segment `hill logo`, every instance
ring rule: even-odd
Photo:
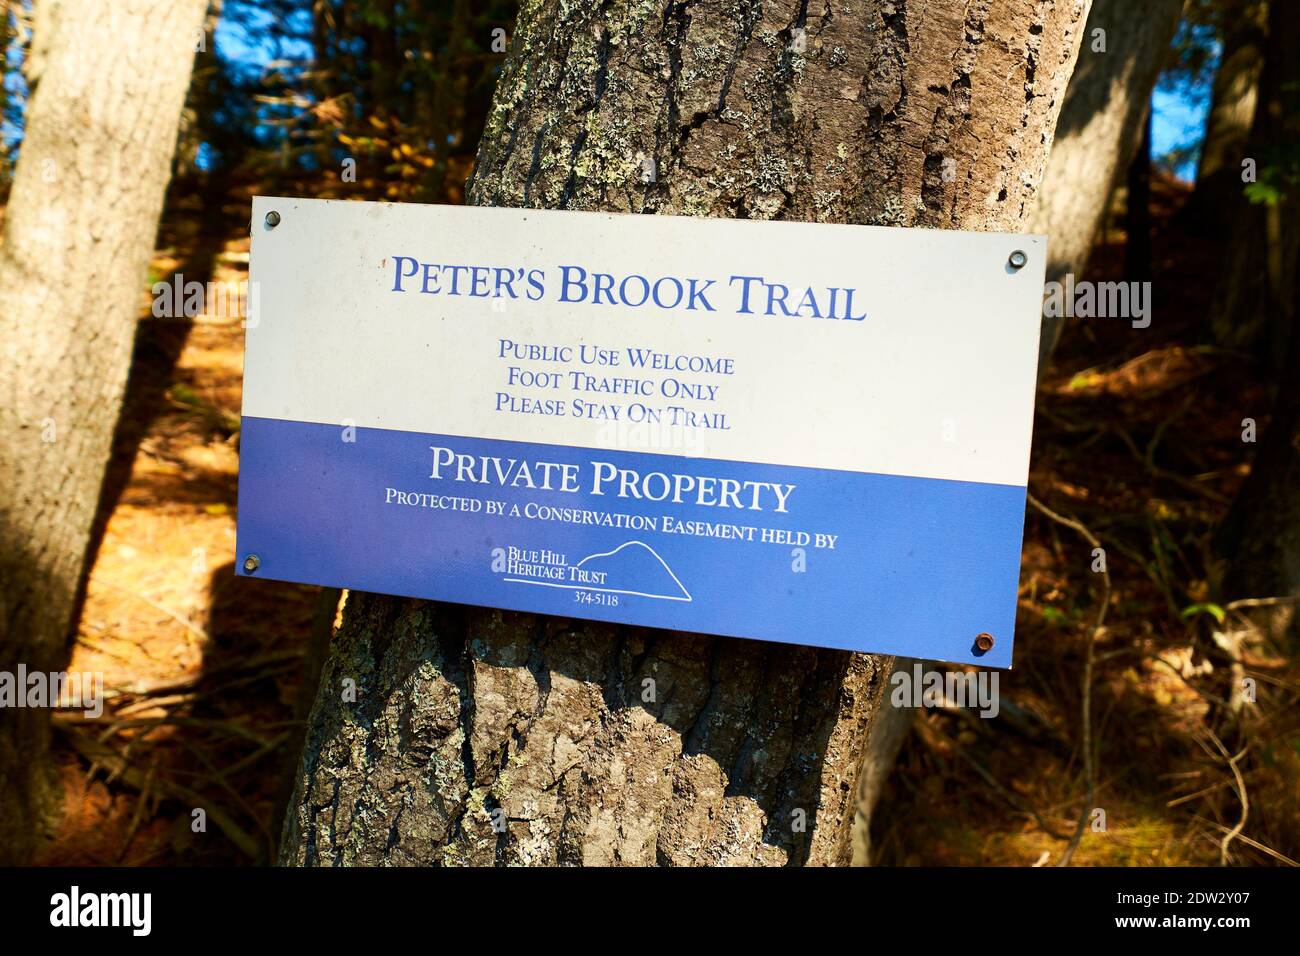
[[[566,553],[547,549],[498,548],[493,551],[493,570],[501,574],[506,583],[581,590],[598,594],[635,596],[660,600],[689,602],[693,600],[688,590],[664,559],[651,547],[643,542],[634,540],[626,542],[611,550],[590,554],[573,561]]]

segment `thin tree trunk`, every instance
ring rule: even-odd
[[[1185,0],[1095,0],[1089,16],[1078,65],[1068,87],[1039,200],[1030,217],[1028,231],[1049,235],[1048,282],[1061,282],[1067,274],[1083,275],[1118,176],[1126,171],[1140,145],[1152,90],[1165,63]],[[1063,318],[1044,316],[1040,350],[1040,376],[1059,338]]]
[[[0,123],[7,119],[10,108],[10,93],[8,85],[10,71],[8,66],[10,45],[14,38],[14,32],[11,25],[10,8],[9,0],[0,0],[0,58],[4,58],[0,64]],[[10,154],[8,143],[0,136],[0,191],[7,190],[3,181],[9,178]]]
[[[177,136],[177,127],[207,0],[56,0],[38,5],[39,83],[31,99],[0,251],[0,341],[5,351],[0,367],[0,440],[0,670],[63,668],[89,537],[130,359],[137,314]],[[53,802],[46,757],[49,733],[48,711],[23,709],[7,714],[0,730],[0,858],[22,859],[30,852]]]
[[[1196,190],[1188,204],[1188,217],[1208,234],[1217,235],[1228,225],[1235,198],[1239,196],[1242,188],[1241,169],[1255,114],[1260,78],[1265,56],[1268,8],[1267,0],[1235,0],[1226,10],[1222,54],[1213,85],[1211,105],[1198,166]]]
[[[429,95],[429,120],[427,129],[433,144],[435,163],[422,178],[420,197],[423,201],[438,202],[445,194],[452,134],[456,128],[455,107],[463,101],[466,69],[464,55],[467,33],[472,24],[472,16],[468,0],[453,0],[449,28],[443,50],[434,53],[435,75]]]
[[[1231,348],[1264,352],[1272,369],[1279,372],[1288,353],[1287,342],[1292,331],[1295,302],[1295,276],[1300,247],[1300,189],[1285,181],[1296,174],[1295,150],[1300,131],[1300,2],[1270,3],[1266,52],[1248,155],[1255,163],[1261,184],[1274,175],[1282,195],[1270,203],[1254,203],[1245,197],[1240,168],[1224,268],[1210,310],[1210,332],[1216,343]]]
[[[1300,603],[1300,575],[1300,335],[1292,334],[1271,421],[1263,431],[1252,468],[1233,505],[1216,534],[1215,546],[1225,565],[1222,589],[1224,601],[1255,598],[1288,598],[1292,601],[1265,606],[1252,613],[1257,625],[1280,642],[1286,635],[1300,636]]]
[[[1127,171],[1127,192],[1125,218],[1126,244],[1126,278],[1131,281],[1150,281],[1152,272],[1151,213],[1152,111],[1148,108],[1142,124],[1143,132],[1139,147]]]
[[[1251,472],[1215,537],[1216,551],[1226,564],[1222,588],[1224,600],[1282,597],[1300,602],[1300,331],[1294,327],[1300,311],[1300,285],[1294,280],[1300,264],[1300,205],[1292,183],[1285,198],[1271,205],[1254,205],[1238,200],[1227,273],[1222,277],[1215,330],[1222,339],[1239,344],[1268,344],[1268,358],[1278,384],[1272,419],[1262,433]],[[1266,60],[1260,85],[1260,97],[1249,152],[1257,156],[1262,170],[1266,162],[1295,163],[1294,155],[1276,151],[1293,147],[1300,137],[1300,57],[1300,10],[1293,4],[1270,4]],[[1257,622],[1277,638],[1300,635],[1300,605],[1281,603],[1260,609]]]
[[[856,867],[870,866],[878,855],[872,840],[873,821],[888,778],[914,722],[916,712],[910,708],[894,706],[887,686],[869,733],[866,748],[858,780],[856,812],[852,827],[853,838],[852,865]],[[910,673],[916,661],[910,658],[895,657],[893,671],[887,680],[893,682],[895,673]]]
[[[857,774],[891,660],[836,651],[685,634],[364,595],[351,595],[318,695],[280,855],[287,864],[842,864],[849,860]],[[1077,0],[862,0],[850,9],[785,2],[601,5],[541,0],[522,11],[479,152],[469,200],[477,204],[1018,231],[1040,176],[1088,4]],[[348,678],[356,682],[356,703],[343,699]]]

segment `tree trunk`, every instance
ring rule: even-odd
[[[1252,598],[1288,598],[1293,602],[1300,601],[1300,335],[1292,334],[1271,423],[1263,431],[1252,469],[1215,537],[1216,550],[1226,564],[1222,588],[1224,602]],[[1288,635],[1300,636],[1300,605],[1285,602],[1257,609],[1252,615],[1257,626],[1280,642]]]
[[[1267,203],[1251,202],[1239,188],[1232,205],[1232,222],[1224,266],[1210,311],[1210,332],[1215,341],[1225,347],[1266,353],[1273,372],[1279,371],[1288,353],[1287,342],[1292,331],[1297,260],[1300,253],[1300,189],[1290,179],[1297,178],[1296,145],[1300,139],[1300,3],[1270,3],[1265,58],[1248,155],[1257,165],[1259,185],[1270,184],[1280,193]]]
[[[1241,169],[1255,113],[1260,78],[1265,56],[1267,0],[1236,0],[1227,8],[1223,33],[1223,49],[1213,85],[1211,105],[1198,166],[1196,189],[1188,205],[1188,218],[1209,235],[1217,235],[1228,226],[1231,211],[1242,188]]]
[[[14,32],[11,22],[9,0],[0,0],[0,55],[3,59],[3,65],[0,65],[0,121],[6,121],[11,110],[8,82],[10,71],[8,64],[10,46],[14,38]],[[0,135],[0,194],[5,192],[5,182],[8,178],[10,169],[10,151],[8,143]]]
[[[1215,314],[1219,336],[1239,344],[1269,343],[1270,362],[1278,387],[1271,423],[1263,431],[1250,473],[1216,535],[1214,546],[1226,565],[1222,588],[1224,600],[1280,597],[1300,601],[1300,332],[1294,326],[1300,311],[1300,285],[1294,281],[1300,262],[1300,203],[1294,181],[1280,202],[1255,206],[1239,198],[1229,252],[1229,270],[1221,279],[1220,297]],[[1293,4],[1270,4],[1266,60],[1260,84],[1259,102],[1249,153],[1257,157],[1262,171],[1266,162],[1295,164],[1294,147],[1300,139],[1300,63],[1295,54],[1300,45],[1300,10]],[[1257,624],[1276,638],[1300,634],[1300,606],[1284,603],[1259,609]],[[1227,322],[1235,314],[1246,321]]]
[[[1152,231],[1151,198],[1152,132],[1153,118],[1152,111],[1148,108],[1142,126],[1143,132],[1139,147],[1127,170],[1127,190],[1125,216],[1125,272],[1127,280],[1142,282],[1152,280]]]
[[[397,863],[841,864],[848,861],[856,782],[867,733],[890,669],[888,658],[353,594],[321,684],[282,845],[282,863],[311,865]],[[881,0],[813,9],[796,2],[581,4],[542,0],[523,9],[480,148],[469,200],[477,204],[1018,231],[1037,184],[1088,4],[1077,0],[932,0],[927,4]],[[356,682],[356,703],[342,697],[348,678]]]
[[[1048,234],[1050,258],[1046,280],[1060,282],[1069,274],[1079,276],[1084,272],[1118,175],[1127,170],[1141,143],[1152,90],[1165,63],[1185,0],[1151,0],[1142,4],[1130,0],[1094,0],[1077,67],[1068,87],[1039,200],[1030,217],[1028,231]],[[1040,375],[1059,337],[1063,318],[1044,316],[1040,350]]]
[[[434,53],[435,75],[429,93],[429,124],[421,132],[427,130],[434,149],[434,165],[424,174],[420,197],[423,201],[436,202],[446,196],[446,184],[453,131],[458,128],[455,114],[457,106],[462,103],[466,86],[466,66],[464,52],[468,32],[472,25],[473,16],[468,0],[453,0],[450,22],[444,49]]]
[[[913,708],[894,706],[888,686],[870,729],[858,781],[857,806],[852,828],[853,836],[852,865],[856,867],[871,866],[877,854],[872,842],[873,820],[886,783],[904,743],[913,726],[915,715]],[[910,674],[916,661],[910,658],[895,657],[893,670],[886,680],[892,682],[896,673]]]
[[[31,671],[62,669],[86,556],[87,544],[129,366],[137,313],[176,141],[177,127],[207,0],[60,0],[39,4],[40,80],[31,99],[0,251],[0,334],[7,356],[0,368],[0,587],[0,670],[13,672],[20,661]],[[23,708],[6,715],[0,734],[0,857],[19,860],[29,854],[53,803],[47,764],[48,712]]]

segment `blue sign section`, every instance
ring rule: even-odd
[[[1023,486],[863,473],[396,431],[245,417],[242,428],[237,566],[241,574],[556,615],[1009,668],[1026,490]],[[993,648],[982,654],[974,645],[981,632],[994,636]]]

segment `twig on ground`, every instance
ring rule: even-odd
[[[173,619],[202,641],[206,643],[211,641],[206,631],[196,625],[175,611],[134,590],[118,584],[108,579],[101,577],[94,579],[95,583],[102,584],[120,592],[134,597]]]
[[[973,757],[954,739],[932,724],[927,722],[926,731],[933,733],[949,746],[976,771],[978,775],[1014,807],[1033,818],[1044,832],[1057,839],[1064,840],[1070,839],[1070,835],[1058,831],[1048,823],[1038,810],[1018,798],[1016,794],[998,781],[996,777]]]
[[[1242,833],[1237,835],[1237,839],[1246,844],[1289,866],[1300,868],[1300,863]],[[1200,822],[1207,824],[1227,833],[1230,829],[1222,824],[1197,815],[1195,819]]]
[[[111,748],[98,742],[74,724],[60,721],[54,726],[63,733],[77,752],[94,766],[107,769],[111,781],[119,781],[143,793],[148,785],[142,772],[129,764],[127,760]],[[259,859],[261,851],[258,841],[244,830],[220,807],[196,792],[180,784],[163,780],[155,782],[154,787],[184,805],[194,808],[203,808],[216,826],[230,839],[233,844],[253,860]]]
[[[1300,602],[1300,597],[1288,596],[1260,598],[1249,598],[1236,600],[1224,606],[1225,610],[1233,611],[1242,608],[1272,606],[1283,604],[1290,604]]]
[[[1240,820],[1226,834],[1220,846],[1220,865],[1227,866],[1230,842],[1241,834],[1244,829],[1249,811],[1249,802],[1244,778],[1236,764],[1247,753],[1249,745],[1234,756],[1230,756],[1228,751],[1219,738],[1210,727],[1205,727],[1206,732],[1227,763],[1236,781],[1236,787],[1242,809]]]
[[[1096,787],[1091,724],[1091,702],[1096,639],[1102,634],[1111,592],[1111,582],[1108,569],[1103,560],[1102,568],[1103,590],[1096,619],[1086,644],[1084,673],[1082,681],[1081,730],[1085,778],[1087,791],[1085,804],[1081,810],[1073,835],[1057,865],[1063,867],[1069,865],[1085,831],[1096,793]],[[1048,508],[1031,494],[1027,494],[1027,500],[1048,518],[1079,533],[1095,549],[1102,549],[1101,543],[1089,529],[1076,519],[1063,516]]]
[[[1181,410],[1172,417],[1158,426],[1155,435],[1145,451],[1140,450],[1131,435],[1122,427],[1112,422],[1105,427],[1118,436],[1130,451],[1134,458],[1155,478],[1171,481],[1181,487],[1221,504],[1230,503],[1231,499],[1216,490],[1204,486],[1176,472],[1168,470],[1154,463],[1154,454],[1166,428],[1183,411]]]

